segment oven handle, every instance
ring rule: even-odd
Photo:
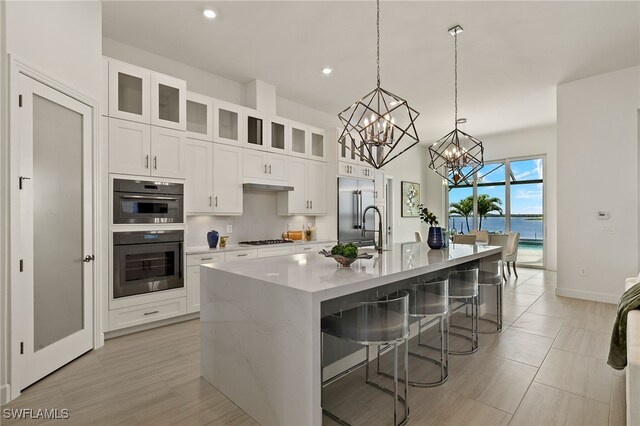
[[[178,201],[178,199],[173,197],[152,196],[134,195],[123,195],[119,198],[126,199],[144,199],[157,200]]]

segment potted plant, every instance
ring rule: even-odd
[[[427,243],[430,248],[435,249],[441,249],[443,246],[443,239],[442,228],[438,226],[439,223],[435,214],[431,212],[421,204],[418,207],[420,219],[426,223],[430,226],[428,236]]]

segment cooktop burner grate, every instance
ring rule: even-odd
[[[293,243],[293,241],[291,240],[279,239],[272,239],[268,240],[263,240],[247,241],[243,241],[238,244],[245,245],[267,245],[278,244],[289,243]]]

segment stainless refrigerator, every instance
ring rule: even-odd
[[[369,206],[374,204],[374,181],[346,178],[338,178],[338,241],[343,244],[351,242],[360,247],[374,245],[375,232],[369,232],[377,229],[378,218],[373,210],[368,210],[366,218],[366,225],[367,231],[364,236],[362,235],[363,227],[363,212]]]

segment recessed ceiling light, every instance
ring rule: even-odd
[[[322,69],[323,74],[327,75],[331,74],[333,70],[329,67],[326,67]]]
[[[203,11],[203,14],[206,18],[211,19],[215,18],[216,17],[216,13],[214,11],[210,9],[207,9]]]

